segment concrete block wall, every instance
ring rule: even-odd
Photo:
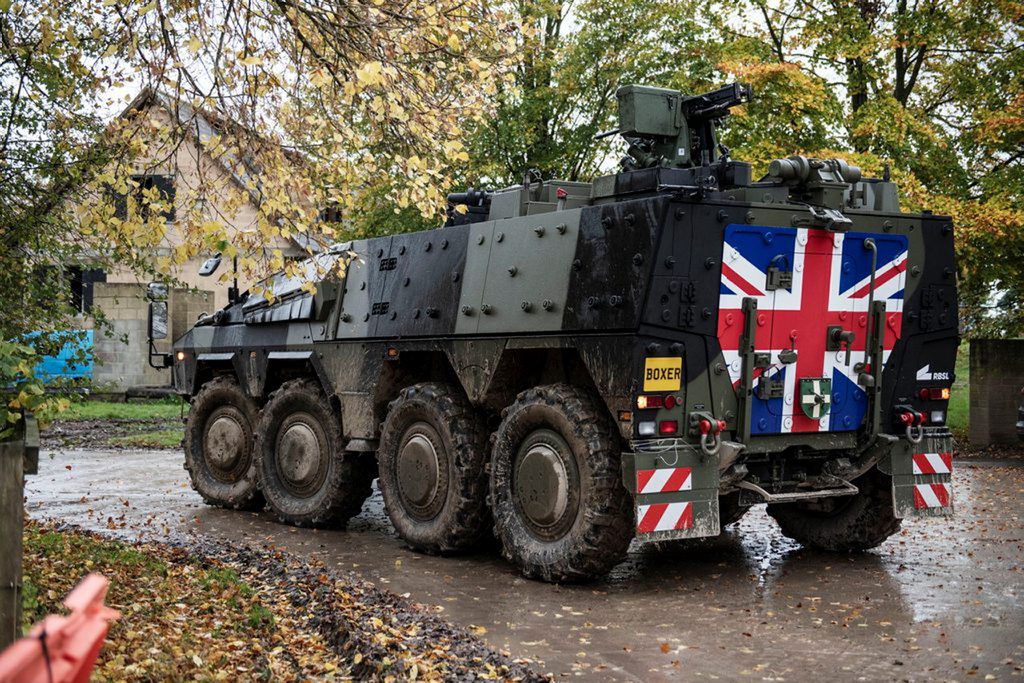
[[[970,414],[969,439],[973,446],[982,447],[1002,443],[1019,443],[1015,427],[1021,388],[1024,384],[1024,339],[973,339],[970,346],[970,384],[969,388]]]
[[[94,306],[99,308],[109,323],[109,329],[97,330],[94,334],[94,353],[93,385],[115,391],[143,385],[168,385],[170,381],[170,370],[155,370],[148,364],[149,350],[147,341],[148,311],[145,285],[134,283],[97,283],[94,287]],[[200,311],[212,311],[213,294],[209,292],[194,292],[174,288],[170,293],[170,334],[169,339],[156,343],[157,350],[163,352],[170,350],[172,340],[184,334],[195,321]]]

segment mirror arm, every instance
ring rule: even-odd
[[[238,273],[238,266],[237,253],[233,258],[233,286],[228,289],[228,299],[229,305],[236,304],[239,300]]]
[[[149,348],[148,359],[149,365],[155,369],[160,370],[172,367],[173,363],[173,355],[169,353],[158,352],[152,339],[148,339]],[[153,359],[159,359],[159,364],[155,363]]]

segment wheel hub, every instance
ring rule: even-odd
[[[517,487],[523,511],[530,520],[541,526],[548,526],[560,519],[566,510],[568,495],[567,474],[564,464],[556,451],[547,444],[540,443],[534,445],[525,453],[520,462],[517,480]]]
[[[322,456],[320,441],[312,428],[304,422],[294,422],[282,430],[278,442],[277,454],[280,473],[291,485],[298,488],[306,487],[315,480],[320,468]]]
[[[523,443],[517,455],[514,474],[514,489],[517,507],[523,516],[523,520],[533,533],[546,540],[553,540],[562,536],[573,523],[578,502],[578,475],[572,454],[564,439],[551,430],[544,429],[533,433]]]
[[[240,417],[227,410],[214,415],[207,428],[203,440],[203,453],[211,469],[218,478],[229,478],[244,458],[248,450],[248,435]]]
[[[416,423],[409,428],[403,436],[398,454],[396,471],[400,496],[407,510],[415,517],[425,520],[434,518],[443,506],[446,495],[448,479],[447,466],[447,459],[440,437],[432,427],[425,423]]]

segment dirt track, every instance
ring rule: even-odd
[[[958,461],[954,473],[955,519],[913,520],[881,548],[860,556],[830,556],[807,551],[783,537],[762,510],[755,510],[717,540],[669,552],[638,546],[608,580],[593,585],[558,587],[524,580],[490,548],[459,558],[430,557],[410,552],[392,535],[377,494],[345,531],[298,530],[276,524],[263,514],[229,512],[204,506],[188,486],[179,451],[76,451],[42,455],[39,475],[28,478],[27,505],[32,517],[60,519],[109,533],[158,538],[183,533],[222,539],[268,542],[343,569],[351,569],[380,586],[434,607],[436,612],[481,634],[492,646],[543,662],[538,668],[560,676],[634,680],[711,677],[804,680],[814,677],[869,680],[1005,678],[1024,675],[1024,469],[1019,462]]]

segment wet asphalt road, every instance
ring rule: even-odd
[[[27,510],[36,519],[57,519],[105,532],[155,539],[181,533],[275,545],[301,556],[314,557],[430,606],[454,622],[474,626],[492,646],[539,662],[535,668],[562,677],[619,680],[709,679],[810,680],[999,680],[1024,676],[1024,462],[956,462],[953,479],[957,517],[905,521],[902,531],[872,553],[838,557],[809,551],[783,537],[762,509],[755,509],[716,540],[679,549],[636,548],[608,580],[586,586],[555,586],[524,580],[491,547],[469,556],[446,558],[413,554],[393,535],[377,493],[344,531],[299,530],[277,524],[264,514],[230,512],[207,507],[189,487],[179,451],[72,451],[41,454],[40,474],[27,478]]]

